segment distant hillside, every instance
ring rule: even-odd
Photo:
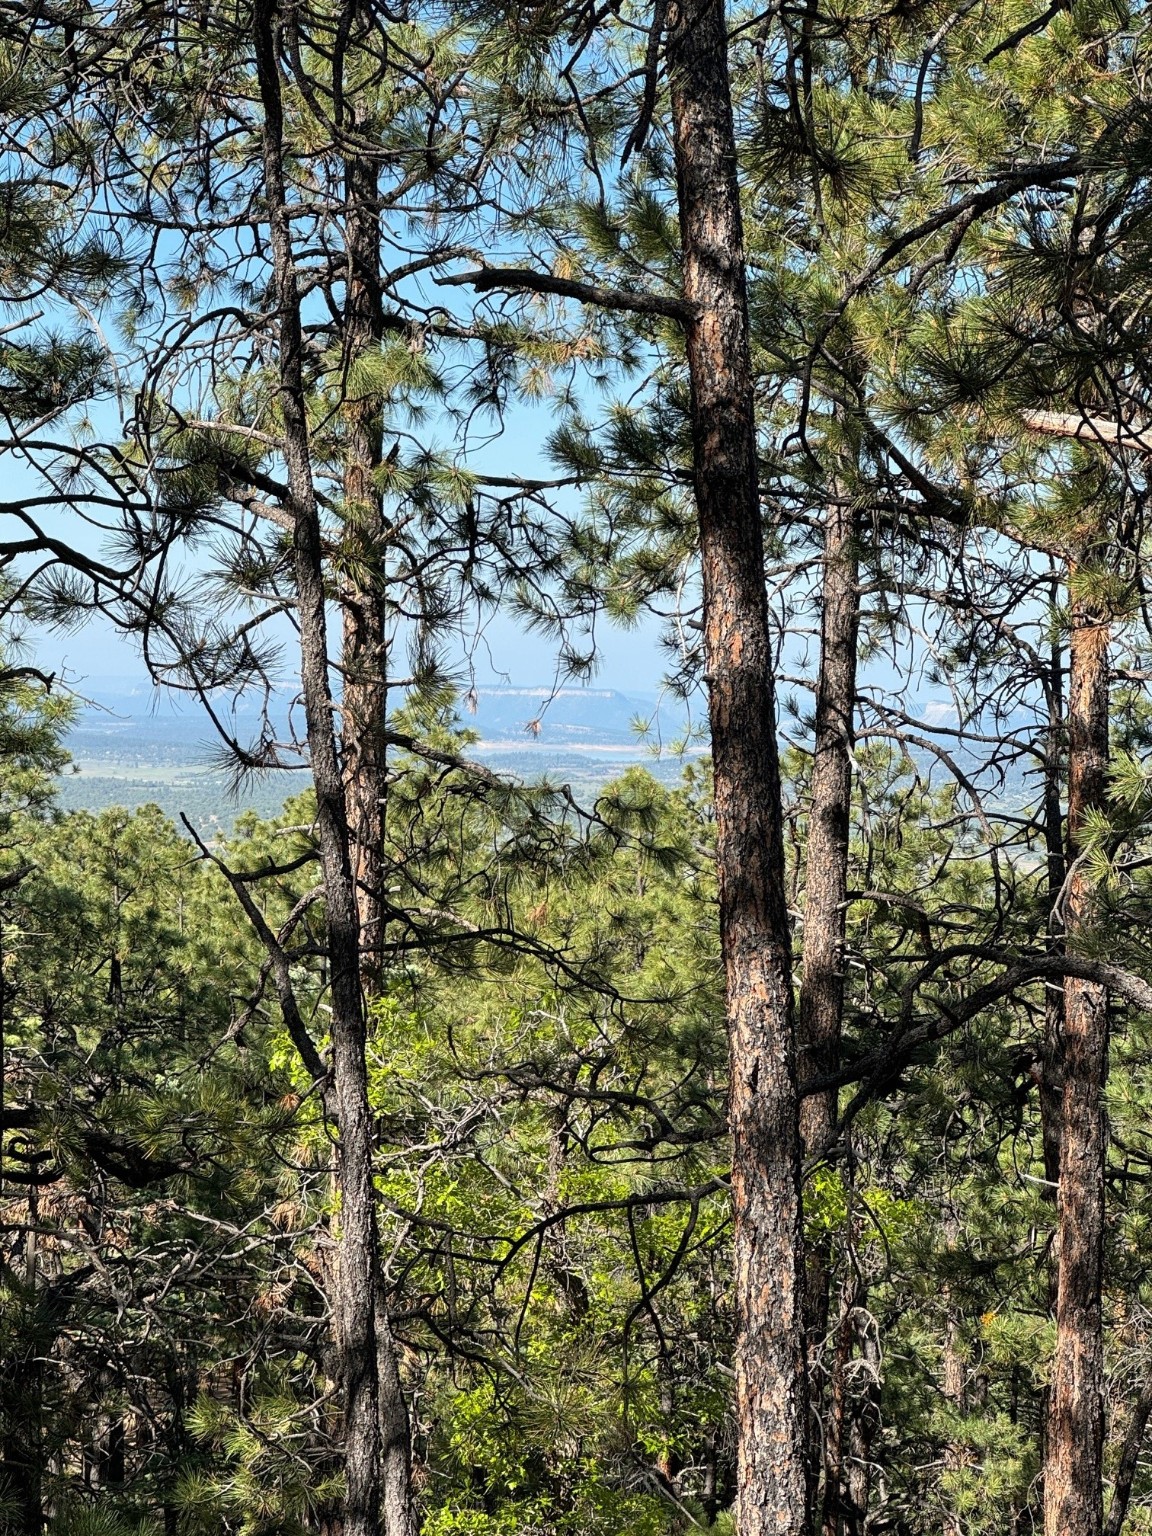
[[[566,687],[555,690],[548,688],[483,687],[460,702],[461,723],[479,733],[483,742],[535,741],[543,745],[589,746],[635,746],[637,742],[636,721],[647,721],[655,705],[652,699],[635,699],[611,689]]]
[[[93,704],[82,709],[66,743],[79,771],[60,776],[58,802],[66,810],[155,802],[176,819],[182,810],[202,828],[228,827],[242,810],[251,808],[266,817],[277,813],[287,797],[308,788],[308,773],[281,771],[254,778],[235,793],[209,723],[194,700],[181,701],[149,686],[115,678],[90,678],[85,686]],[[631,765],[640,764],[664,782],[678,783],[684,770],[681,756],[653,752],[681,737],[687,719],[676,701],[662,701],[655,724],[646,736],[635,731],[634,722],[651,720],[658,703],[653,695],[627,695],[611,688],[540,687],[484,686],[458,700],[459,724],[480,737],[468,754],[524,782],[542,779],[569,785],[587,799]],[[1019,762],[1002,782],[983,782],[991,803],[1002,807],[1024,803],[1035,790]],[[257,735],[260,722],[256,701],[243,700],[227,713],[238,738],[245,743]],[[945,702],[928,699],[916,705],[924,733],[947,722],[951,712]],[[978,776],[989,746],[975,743],[968,749],[947,745],[966,772]],[[921,770],[939,785],[949,778],[948,768],[923,746],[912,749]],[[276,730],[286,732],[295,697],[285,690],[279,697]],[[1018,723],[1023,735],[1032,725],[1024,714]],[[697,742],[689,750],[694,757],[706,749]]]
[[[91,678],[84,687],[92,703],[81,710],[66,742],[78,771],[61,776],[58,802],[66,809],[157,803],[171,816],[183,811],[198,825],[229,824],[242,809],[252,807],[264,816],[276,813],[287,796],[307,788],[307,774],[277,771],[248,783],[234,796],[210,724],[193,700],[179,701],[147,684],[114,678]],[[653,756],[654,738],[667,742],[680,734],[685,722],[676,705],[661,706],[658,731],[644,738],[633,728],[636,720],[649,720],[656,706],[654,697],[630,697],[610,688],[481,687],[457,703],[461,726],[480,735],[470,754],[522,779],[549,778],[591,795],[631,764],[641,763],[663,780],[678,781],[682,770],[680,759]],[[228,711],[229,724],[243,743],[255,737],[261,725],[257,701],[242,700]],[[286,731],[294,697],[286,691],[280,696],[277,729]]]
[[[483,742],[537,742],[544,746],[635,746],[637,741],[636,721],[647,722],[657,707],[654,696],[630,697],[610,688],[481,687],[457,701],[461,726],[478,733]],[[92,679],[87,685],[94,703],[83,708],[69,737],[69,748],[77,758],[147,765],[176,762],[205,764],[215,759],[219,750],[208,721],[194,700],[179,700],[144,685],[135,685],[119,679]],[[242,699],[226,710],[226,717],[242,740],[259,730],[259,708],[256,700]],[[684,723],[678,706],[664,702],[659,710],[664,736],[677,733]],[[283,691],[273,709],[274,726],[286,729],[293,695]]]

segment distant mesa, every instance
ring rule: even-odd
[[[555,747],[600,745],[614,747],[638,744],[633,722],[638,715],[647,715],[649,706],[612,689],[480,687],[473,694],[475,709],[461,715],[462,723],[479,734],[483,742],[513,742]]]
[[[482,743],[503,751],[513,745],[526,750],[571,748],[586,752],[601,748],[614,754],[627,747],[643,757],[645,747],[632,725],[637,718],[647,718],[655,706],[654,698],[630,697],[612,688],[479,686],[457,702],[460,727],[476,733]],[[75,758],[86,763],[103,760],[188,766],[208,764],[215,754],[208,722],[194,703],[139,684],[136,679],[90,679],[88,696],[94,705],[81,709],[67,743]],[[260,716],[258,700],[243,697],[228,709],[228,717],[241,740],[259,728]],[[662,706],[659,723],[664,740],[677,736],[684,723],[676,704]],[[287,688],[281,692],[281,706],[286,718],[293,696]]]

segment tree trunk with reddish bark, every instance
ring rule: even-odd
[[[1100,1536],[1102,1525],[1102,1460],[1104,1421],[1104,1371],[1101,1304],[1105,1202],[1106,1122],[1103,1097],[1107,1070],[1107,991],[1101,985],[1070,977],[1065,980],[1062,1050],[1063,1086],[1061,1114],[1056,1305],[1057,1330],[1050,1391],[1044,1476],[1044,1536]],[[1108,755],[1109,622],[1084,603],[1074,600],[1068,693],[1068,839],[1073,855],[1088,813],[1105,805]],[[1064,887],[1065,938],[1070,949],[1093,920],[1094,883],[1082,862],[1073,862]]]
[[[792,1012],[791,941],[785,898],[782,822],[772,651],[766,597],[743,242],[722,0],[679,0],[669,7],[667,47],[683,258],[684,295],[693,311],[685,326],[692,399],[694,473],[700,534],[704,635],[713,761],[719,904],[729,1032],[736,1318],[737,1526],[742,1536],[792,1536],[806,1525],[806,1368],[803,1331],[800,1154]]]

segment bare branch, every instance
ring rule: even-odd
[[[683,299],[637,291],[627,291],[555,276],[523,268],[484,267],[475,271],[436,278],[441,286],[471,286],[480,292],[496,290],[525,291],[567,298],[603,309],[645,314],[658,314],[687,324],[695,317],[695,307]]]

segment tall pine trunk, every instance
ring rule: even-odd
[[[1049,919],[1048,949],[1055,954],[1061,952],[1059,904],[1066,874],[1066,856],[1061,800],[1063,707],[1062,651],[1058,638],[1051,645],[1048,686],[1049,725],[1045,747],[1044,778],[1044,821]],[[1062,1086],[1062,1034],[1065,1003],[1063,985],[1055,980],[1045,983],[1044,1037],[1040,1069],[1040,1104],[1046,1199],[1056,1201],[1060,1164],[1060,1129]],[[1051,1265],[1051,1309],[1055,1310],[1055,1264]]]
[[[866,1295],[859,1269],[849,1265],[840,1291],[839,1314],[834,1351],[829,1379],[823,1438],[824,1475],[819,1525],[813,1517],[813,1529],[819,1528],[823,1536],[840,1536],[854,1515],[847,1490],[853,1413],[851,1368],[857,1336],[857,1310]]]
[[[382,494],[376,478],[383,460],[383,415],[380,401],[371,384],[357,382],[357,361],[380,345],[384,332],[380,247],[379,161],[349,149],[345,161],[345,236],[347,271],[343,334],[345,378],[344,542],[345,578],[341,592],[342,636],[342,753],[352,871],[358,908],[361,983],[368,999],[378,994],[383,980],[384,907],[383,894],[387,776],[388,638],[386,592],[386,524]],[[411,1484],[410,1421],[383,1287],[377,1274],[376,1333],[380,1435],[380,1511],[384,1536],[411,1536],[417,1527]],[[346,110],[350,134],[361,139],[368,130],[354,101]],[[369,8],[359,6],[358,21],[366,31],[375,25]]]
[[[283,426],[284,457],[293,519],[293,556],[300,642],[301,676],[325,901],[326,949],[329,969],[333,1084],[337,1118],[341,1219],[334,1306],[344,1417],[344,1536],[377,1536],[380,1508],[377,1334],[378,1250],[372,1164],[373,1138],[368,1096],[364,1010],[360,976],[359,915],[351,862],[345,798],[335,732],[328,660],[322,537],[310,457],[300,305],[284,171],[284,131],[276,0],[258,0],[253,14],[256,63],[264,122],[264,182],[277,307],[279,366],[279,402]]]
[[[1056,1309],[1057,1331],[1050,1392],[1044,1477],[1044,1536],[1100,1536],[1102,1525],[1102,1460],[1104,1417],[1104,1373],[1101,1302],[1105,1205],[1106,1125],[1103,1098],[1107,1067],[1107,992],[1102,986],[1069,977],[1065,982],[1062,1050],[1063,1090],[1061,1112]],[[1073,856],[1088,813],[1105,805],[1108,752],[1109,625],[1085,603],[1074,599],[1068,688],[1068,840]],[[1083,863],[1073,862],[1066,881],[1064,899],[1065,930],[1069,949],[1093,919],[1093,883]]]
[[[369,995],[380,990],[383,939],[382,873],[387,777],[386,737],[388,637],[384,587],[385,527],[382,498],[374,477],[382,462],[382,412],[372,388],[356,383],[356,361],[380,343],[383,333],[380,258],[378,162],[349,151],[345,174],[345,238],[348,263],[343,342],[345,377],[344,558],[345,574],[341,592],[343,631],[342,742],[352,860],[359,915],[362,980]],[[353,110],[351,131],[364,132]]]
[[[381,1287],[378,1292],[377,1315],[377,1357],[381,1453],[380,1474],[380,1502],[383,1536],[415,1536],[419,1526],[412,1486],[410,1418],[399,1367],[399,1354]]]
[[[766,597],[742,230],[723,0],[677,0],[668,11],[668,58],[686,299],[695,311],[686,325],[703,589],[703,615],[713,763],[721,937],[726,976],[729,1040],[736,1317],[737,1525],[742,1536],[782,1536],[805,1529],[806,1372],[802,1307],[800,1161],[792,1009],[790,931],[785,899],[781,802],[771,644]]]
[[[839,1065],[844,995],[844,962],[857,661],[859,564],[855,520],[851,507],[840,500],[829,507],[825,527],[820,654],[815,713],[814,746],[804,879],[803,964],[799,998],[797,1046],[801,1082],[833,1074]],[[832,1090],[806,1096],[800,1105],[800,1126],[806,1156],[826,1149],[836,1121],[837,1094]]]
[[[801,1083],[831,1075],[839,1067],[844,995],[844,963],[856,682],[859,561],[855,518],[850,504],[838,497],[828,508],[825,525],[820,646],[805,871],[802,978],[799,993],[797,1044],[798,1073]],[[832,1252],[828,1237],[810,1245],[806,1256],[804,1312],[813,1407],[823,1407],[824,1390],[817,1362],[828,1325]],[[837,1093],[832,1090],[805,1096],[798,1112],[804,1155],[818,1155],[829,1147],[836,1123]],[[813,1446],[809,1454],[810,1502],[815,1510],[820,1453],[819,1432],[821,1414],[812,1413]],[[835,1501],[839,1480],[838,1458],[826,1456],[825,1482]],[[836,1369],[847,1369],[840,1356],[843,1339],[837,1345]]]
[[[358,912],[361,985],[367,998],[378,994],[382,983],[384,838],[387,783],[387,691],[388,636],[385,591],[386,529],[382,496],[375,477],[383,458],[383,420],[379,401],[370,388],[356,383],[356,360],[380,344],[383,334],[380,252],[378,163],[350,152],[345,171],[347,282],[344,318],[345,398],[344,538],[345,578],[341,591],[342,639],[342,760],[348,820],[350,857]],[[417,1529],[411,1486],[410,1422],[385,1297],[377,1274],[376,1333],[380,1430],[380,1512],[384,1536],[409,1536]],[[352,132],[365,132],[353,110]]]

